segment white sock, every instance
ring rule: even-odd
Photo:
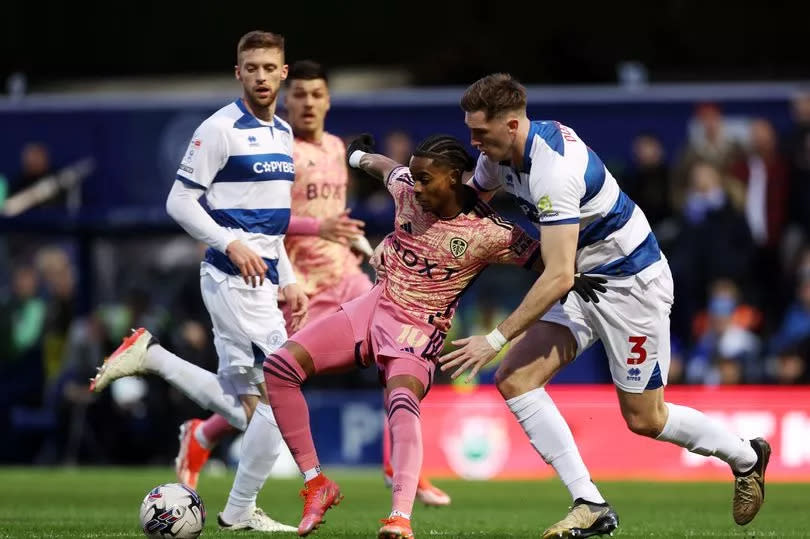
[[[410,520],[411,516],[410,513],[406,513],[401,511],[395,510],[390,513],[389,518],[393,518],[398,516],[406,519]]]
[[[247,423],[245,411],[238,397],[226,394],[223,390],[216,375],[175,355],[156,343],[147,348],[145,367],[151,372],[157,374],[203,408],[220,414],[227,419],[230,424],[240,430],[245,430]]]
[[[543,388],[538,388],[508,400],[506,402],[527,435],[531,443],[544,460],[554,468],[575,501],[578,497],[597,504],[606,502],[591,479],[589,473],[580,455],[569,427],[551,398]]]
[[[242,442],[242,453],[234,481],[222,517],[226,522],[232,524],[248,517],[250,512],[255,505],[258,494],[269,475],[272,468],[280,452],[283,441],[280,431],[273,415],[272,409],[268,404],[259,403],[249,424],[244,434]]]
[[[724,427],[721,423],[697,410],[687,407],[669,403],[665,403],[669,410],[668,419],[662,431],[656,439],[669,442],[685,448],[694,453],[705,456],[715,456],[728,463],[734,471],[741,472],[750,470],[757,463],[757,454],[748,442],[740,438]]]
[[[307,482],[311,480],[316,478],[321,473],[321,469],[319,465],[314,468],[312,468],[308,470],[304,471],[304,478],[305,482]]]

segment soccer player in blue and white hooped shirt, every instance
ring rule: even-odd
[[[287,74],[283,36],[255,30],[243,36],[238,43],[235,73],[243,88],[243,97],[217,111],[199,126],[180,165],[166,205],[167,211],[191,236],[210,245],[200,269],[202,298],[211,317],[219,365],[216,375],[183,360],[160,346],[142,327],[108,358],[92,385],[98,392],[116,378],[144,372],[158,374],[201,406],[216,413],[210,419],[187,421],[181,428],[181,449],[176,463],[179,481],[195,487],[200,466],[215,442],[233,430],[246,430],[240,464],[225,511],[219,515],[219,526],[229,529],[253,529],[261,531],[297,531],[274,521],[255,506],[256,493],[269,474],[283,442],[268,403],[262,368],[263,360],[287,340],[284,318],[278,306],[279,289],[292,309],[293,328],[301,324],[306,313],[307,297],[297,284],[284,247],[284,236],[290,220],[291,187],[294,179],[293,136],[289,125],[274,115],[279,89]]]
[[[443,370],[455,367],[454,378],[469,368],[473,374],[492,359],[505,343],[525,333],[510,349],[496,373],[496,384],[539,454],[554,467],[575,501],[568,517],[544,531],[544,538],[610,532],[617,524],[617,517],[591,481],[570,430],[544,388],[553,375],[598,339],[606,349],[623,416],[631,432],[679,445],[697,454],[716,456],[729,464],[736,478],[732,512],[738,525],[752,521],[764,500],[764,474],[770,452],[769,444],[761,438],[745,441],[697,410],[665,402],[664,393],[670,358],[669,314],[673,300],[673,283],[668,264],[641,209],[623,193],[600,159],[572,129],[553,121],[529,121],[525,88],[507,74],[492,74],[477,81],[466,90],[461,101],[472,144],[481,152],[471,184],[486,198],[500,187],[511,194],[541,234],[541,255],[546,268],[517,309],[489,334],[454,341],[462,347],[442,357]],[[572,294],[563,304],[558,301],[572,286],[577,271],[607,278],[607,291],[596,305]]]

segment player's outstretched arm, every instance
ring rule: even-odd
[[[401,165],[392,159],[380,154],[375,153],[374,146],[375,142],[373,136],[367,133],[364,133],[350,143],[347,149],[347,155],[349,166],[353,168],[358,168],[375,177],[383,181],[390,175],[391,171]]]
[[[348,216],[351,210],[347,208],[338,214],[323,218],[291,215],[287,235],[314,236],[345,245],[351,244],[358,236],[363,237],[365,223],[361,220],[354,219]]]
[[[455,369],[451,376],[453,380],[469,369],[468,379],[473,378],[481,368],[493,359],[504,345],[523,331],[555,302],[571,289],[574,283],[574,274],[576,250],[579,228],[578,223],[544,226],[541,232],[541,253],[546,266],[543,272],[519,305],[501,324],[486,336],[478,335],[453,341],[452,344],[461,347],[439,358],[443,371]]]
[[[549,309],[551,305],[562,298],[574,285],[576,249],[579,231],[579,223],[543,226],[541,232],[541,248],[542,258],[545,263],[545,269],[516,310],[497,327],[505,339],[510,340],[521,333],[535,320]]]

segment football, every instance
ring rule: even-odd
[[[178,483],[161,484],[148,492],[141,505],[140,512],[140,520],[143,532],[149,538],[164,538],[169,537],[183,539],[196,538],[202,533],[206,515],[204,505],[200,497],[193,489]]]

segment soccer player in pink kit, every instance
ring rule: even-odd
[[[345,158],[345,146],[340,138],[325,131],[325,118],[330,106],[327,76],[321,65],[308,59],[294,63],[288,76],[285,103],[288,120],[295,136],[294,155],[296,174],[293,185],[291,205],[292,217],[285,245],[299,283],[310,300],[306,323],[310,323],[338,310],[341,304],[355,298],[371,289],[372,283],[360,267],[361,260],[351,248],[352,241],[363,235],[364,222],[349,218],[346,203],[348,176]]]
[[[346,151],[341,139],[325,131],[325,119],[330,106],[327,74],[321,65],[311,60],[301,60],[292,64],[286,83],[285,106],[288,120],[295,136],[294,155],[296,174],[292,190],[291,221],[285,241],[286,250],[292,263],[297,281],[309,298],[306,324],[312,323],[338,310],[342,304],[358,297],[372,288],[372,283],[360,267],[360,260],[355,245],[359,238],[364,241],[362,221],[350,219],[346,207],[348,176],[345,159]],[[416,498],[427,505],[442,506],[447,505],[452,501],[448,495],[430,482],[426,476],[420,475]],[[390,463],[390,430],[385,421],[383,464],[385,478],[390,481],[392,473]],[[282,309],[289,324],[292,316],[284,302]],[[292,330],[288,325],[288,334],[293,334]],[[370,249],[363,254],[371,255]]]
[[[500,217],[462,182],[462,173],[474,164],[460,142],[449,136],[432,136],[421,143],[407,168],[384,156],[371,153],[371,136],[363,136],[349,146],[350,164],[384,180],[396,203],[395,230],[384,241],[381,256],[387,275],[373,289],[356,299],[342,305],[340,310],[298,331],[282,347],[269,355],[263,366],[271,403],[280,429],[306,481],[302,496],[306,499],[298,534],[307,535],[321,524],[325,511],[342,499],[339,486],[321,473],[309,426],[308,410],[300,386],[313,374],[339,372],[375,363],[386,390],[386,401],[393,442],[392,461],[393,467],[392,512],[378,533],[380,539],[413,537],[410,520],[422,462],[420,402],[430,387],[436,359],[442,348],[446,334],[433,323],[436,316],[451,318],[460,296],[484,268],[492,263],[522,264],[540,271],[538,243],[518,227]]]

